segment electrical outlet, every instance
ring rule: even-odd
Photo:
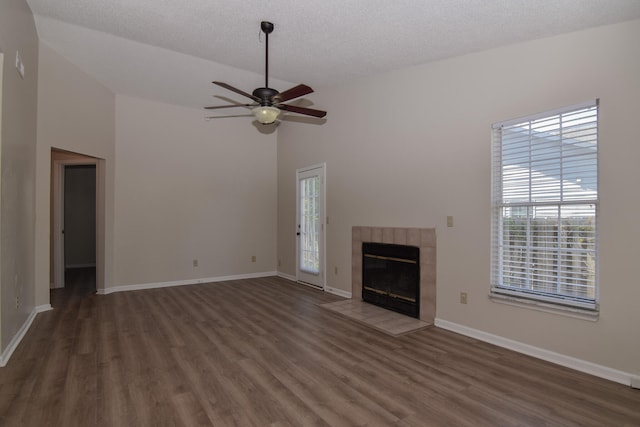
[[[278,267],[281,267],[281,261],[282,260],[278,259]]]
[[[467,293],[465,292],[461,292],[460,295],[460,303],[463,304],[467,304],[468,298]]]
[[[256,262],[256,256],[255,255],[251,257],[251,262]]]
[[[198,259],[193,259],[193,267],[198,267]]]
[[[453,221],[453,216],[447,216],[447,227],[453,227],[454,222]]]
[[[336,265],[334,269],[334,274],[337,275],[338,275],[338,268]]]

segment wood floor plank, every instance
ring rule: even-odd
[[[84,274],[69,282],[69,289],[52,291],[53,312],[40,313],[6,367],[0,370],[0,425],[9,426],[347,426],[640,426],[640,391],[516,353],[433,327],[395,338],[325,310],[319,305],[341,301],[338,297],[275,277],[101,295],[96,295],[92,276]]]

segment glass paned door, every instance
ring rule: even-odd
[[[306,178],[300,180],[300,200],[301,204],[300,219],[300,236],[301,244],[299,261],[301,270],[313,274],[319,274],[319,247],[318,243],[319,237],[319,194],[320,180],[318,175],[312,177]]]
[[[298,171],[297,206],[298,229],[297,234],[298,239],[297,264],[298,268],[297,275],[299,281],[322,287],[324,286],[324,262],[323,258],[324,244],[324,192],[324,165],[310,169]]]

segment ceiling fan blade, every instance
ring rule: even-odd
[[[313,92],[313,89],[306,85],[302,84],[296,86],[278,94],[273,97],[273,101],[277,103],[281,102],[285,102],[289,100],[303,96]]]
[[[327,112],[319,110],[296,106],[284,104],[280,104],[275,106],[282,110],[288,111],[301,114],[322,118],[326,116]]]
[[[235,105],[229,105],[215,106],[211,106],[203,107],[206,109],[220,109],[224,108],[243,107],[250,107],[258,105],[256,104],[239,104]]]
[[[260,98],[229,85],[225,83],[216,81],[211,82],[226,89],[234,92],[238,94],[249,98],[255,100],[253,101],[260,102]]]

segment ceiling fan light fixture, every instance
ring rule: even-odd
[[[280,114],[280,110],[278,108],[271,106],[259,106],[252,109],[252,113],[261,124],[270,124],[274,122]]]

